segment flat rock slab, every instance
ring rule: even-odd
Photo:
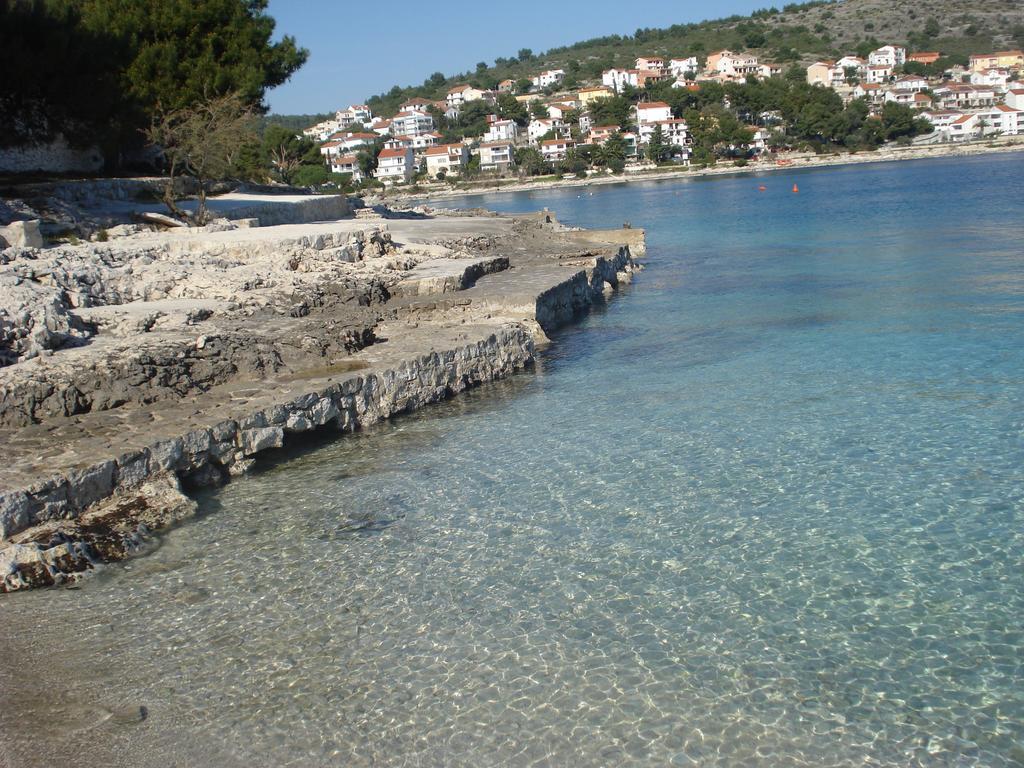
[[[254,382],[241,382],[222,385],[200,394],[177,401],[162,401],[148,405],[93,412],[55,421],[14,429],[0,429],[0,442],[4,447],[4,461],[0,467],[0,490],[25,488],[45,477],[77,470],[142,449],[162,440],[172,440],[192,430],[231,420],[236,420],[323,387],[365,374],[398,366],[409,358],[460,347],[498,332],[500,325],[482,325],[447,327],[433,326],[417,327],[398,326],[387,328],[387,341],[372,346],[332,367],[323,367]]]

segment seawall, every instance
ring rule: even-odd
[[[634,268],[629,247],[620,247],[607,254],[586,257],[517,276],[507,271],[491,275],[469,290],[454,294],[451,311],[467,313],[462,325],[404,328],[402,337],[386,345],[368,347],[348,360],[345,370],[323,371],[299,381],[271,380],[244,388],[215,388],[196,399],[155,411],[144,431],[107,440],[93,439],[88,460],[70,459],[67,466],[32,483],[0,491],[0,592],[60,584],[94,568],[98,562],[121,560],[144,548],[153,531],[178,523],[194,513],[195,505],[180,488],[221,483],[250,469],[257,454],[282,447],[292,436],[323,429],[345,432],[433,403],[476,385],[507,376],[535,361],[537,339],[571,320],[630,279]],[[92,412],[77,419],[74,428],[83,434],[100,435],[113,415]],[[50,431],[51,439],[59,439],[60,429]]]

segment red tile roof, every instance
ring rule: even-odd
[[[381,158],[394,158],[405,157],[408,151],[408,147],[403,149],[386,149],[382,150],[379,156]]]

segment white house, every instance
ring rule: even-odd
[[[392,118],[390,129],[392,135],[400,135],[415,136],[432,132],[434,128],[434,121],[432,116],[425,111],[415,109],[401,112]]]
[[[639,135],[642,143],[647,143],[657,127],[661,126],[664,142],[683,148],[690,146],[691,142],[689,135],[687,122],[682,119],[668,119],[650,123],[644,123],[639,126]]]
[[[336,118],[341,124],[343,128],[356,123],[366,126],[374,119],[372,113],[369,107],[365,105],[350,105],[347,109],[339,110],[336,114]]]
[[[642,127],[645,124],[668,120],[672,118],[670,106],[664,102],[648,102],[638,104],[634,107],[638,125]]]
[[[971,73],[970,78],[970,83],[974,85],[995,87],[1001,90],[1006,88],[1010,80],[1011,76],[1010,71],[1006,69],[993,68]]]
[[[321,154],[329,157],[341,154],[346,154],[357,148],[373,143],[379,137],[375,134],[356,132],[345,132],[332,135],[328,141],[321,146],[320,150]]]
[[[742,80],[749,74],[760,75],[760,67],[757,57],[749,54],[737,54],[727,50],[723,50],[709,55],[707,65],[707,71],[718,79],[725,80]]]
[[[638,81],[639,70],[633,70],[613,68],[604,72],[602,76],[602,84],[619,93],[627,84],[633,87],[638,87],[639,79]]]
[[[378,157],[378,166],[374,175],[379,180],[386,184],[407,183],[412,180],[415,171],[414,164],[414,154],[411,146],[403,149],[383,149]]]
[[[358,159],[356,155],[352,154],[335,156],[329,159],[329,165],[331,173],[346,174],[350,174],[354,182],[359,182],[363,181],[364,177],[358,163]]]
[[[558,102],[560,103],[547,104],[549,117],[561,120],[565,120],[568,113],[573,111],[578,108],[573,104]]]
[[[563,120],[555,118],[539,118],[531,121],[527,129],[528,138],[531,143],[536,145],[544,135],[552,131],[556,131],[556,135],[568,135],[570,129]]]
[[[675,154],[677,161],[684,165],[689,165],[691,152],[690,147],[692,143],[690,138],[686,121],[682,119],[671,119],[650,123],[646,123],[639,126],[639,139],[641,143],[648,144],[657,127],[661,128],[664,142],[678,148]]]
[[[403,149],[407,147],[413,147],[413,141],[412,137],[406,136],[393,136],[385,140],[383,147],[386,149]]]
[[[1024,112],[1005,104],[967,113],[947,112],[926,112],[922,115],[935,126],[936,132],[946,140],[952,142],[971,140],[997,134],[1002,135],[1020,135],[1024,130]]]
[[[894,70],[893,66],[884,64],[870,65],[866,68],[865,76],[866,82],[870,84],[880,84],[888,82],[892,76]]]
[[[481,144],[479,148],[480,166],[482,170],[500,171],[508,169],[515,164],[514,145],[506,140],[499,142],[489,142]]]
[[[542,141],[540,147],[541,153],[546,161],[551,162],[556,162],[565,159],[569,150],[573,148],[575,144],[571,139],[565,138],[559,138]]]
[[[461,173],[468,163],[469,159],[469,151],[465,144],[454,144],[442,145],[428,148],[425,152],[427,174],[435,179],[442,170],[446,174]]]
[[[893,82],[893,87],[897,89],[906,90],[917,92],[924,91],[929,87],[926,79],[920,76],[914,75],[907,75],[898,78]]]
[[[929,108],[932,104],[932,100],[930,96],[922,92],[908,89],[890,89],[885,92],[884,99],[885,102],[892,102],[919,109]]]
[[[377,118],[367,127],[377,135],[387,135],[391,133],[391,127],[392,121],[387,119]]]
[[[867,64],[865,60],[853,55],[847,55],[842,57],[835,62],[835,66],[842,68],[844,71],[848,68],[856,69],[858,74],[862,74],[866,68]]]
[[[495,120],[490,123],[487,131],[483,137],[483,141],[487,142],[508,141],[516,141],[519,132],[517,124],[512,120]]]
[[[1005,97],[1005,104],[1016,109],[1024,109],[1024,88],[1007,90]]]
[[[695,73],[699,71],[700,67],[699,60],[694,56],[686,58],[670,59],[668,65],[669,72],[674,76],[678,78],[684,78],[689,73]]]
[[[564,70],[560,69],[555,70],[548,70],[540,73],[532,78],[533,86],[540,88],[544,88],[557,86],[564,80],[565,74]]]
[[[933,93],[938,104],[945,109],[959,109],[988,107],[994,104],[996,100],[996,93],[993,88],[986,86],[977,86],[965,84],[953,83],[933,89]]]
[[[436,132],[430,132],[410,137],[413,149],[417,151],[420,151],[437,145],[442,136]]]
[[[446,102],[450,108],[458,109],[468,101],[483,100],[491,102],[495,101],[495,95],[492,91],[480,89],[467,84],[456,86],[449,91],[446,98]]]
[[[852,94],[853,98],[857,99],[862,98],[870,103],[875,104],[881,103],[884,99],[884,92],[881,85],[876,83],[860,83],[854,87]]]
[[[873,51],[869,55],[868,64],[872,66],[886,66],[893,68],[900,66],[906,63],[906,49],[899,46],[887,45]]]
[[[922,112],[921,117],[925,119],[932,124],[936,131],[943,131],[948,128],[951,124],[963,116],[963,113],[958,111],[942,110],[929,110]]]

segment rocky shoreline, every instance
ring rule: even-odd
[[[531,365],[545,336],[630,280],[644,249],[643,230],[578,231],[561,226],[551,214],[513,218],[485,214],[444,215],[377,210],[333,222],[167,234],[141,233],[109,242],[52,249],[6,249],[0,275],[17,290],[0,295],[6,308],[19,297],[21,313],[8,311],[7,354],[14,362],[0,369],[0,434],[8,459],[0,470],[0,592],[74,581],[99,563],[123,559],[144,550],[156,531],[186,521],[196,510],[186,490],[223,482],[252,468],[256,454],[282,447],[291,437],[316,430],[350,431],[451,396],[471,386],[503,377]]]

